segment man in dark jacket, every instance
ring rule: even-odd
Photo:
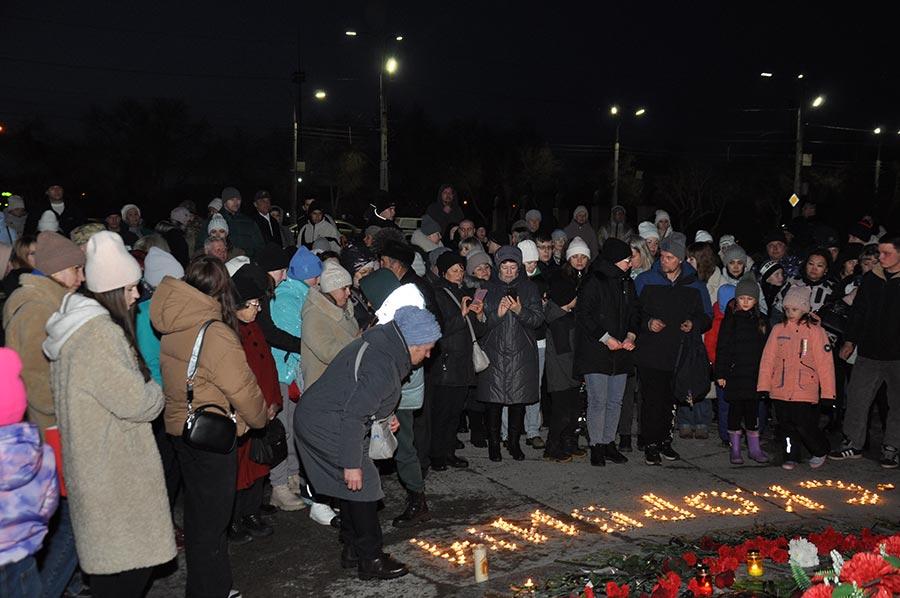
[[[67,237],[73,229],[85,223],[86,219],[83,213],[73,201],[65,202],[63,186],[53,185],[47,189],[45,197],[37,205],[29,209],[29,213],[25,228],[26,232],[36,234],[38,221],[43,213],[48,210],[53,211],[56,215],[59,223],[60,233]]]
[[[264,245],[263,237],[258,226],[251,218],[240,211],[242,199],[240,192],[235,187],[226,187],[222,192],[223,209],[219,213],[225,219],[229,227],[229,239],[234,247],[242,249],[249,258],[253,259],[256,253],[262,249]]]
[[[409,306],[397,310],[393,322],[377,326],[367,331],[338,354],[318,381],[307,389],[295,412],[293,424],[306,473],[317,490],[341,501],[342,567],[357,567],[359,579],[392,579],[409,573],[407,567],[383,553],[383,539],[377,513],[378,501],[384,498],[378,471],[368,452],[370,430],[375,420],[385,419],[392,415],[400,397],[401,382],[413,368],[427,358],[442,333],[436,321],[427,311]],[[391,421],[392,432],[397,430],[397,420],[394,416]]]
[[[268,191],[261,190],[256,192],[254,199],[254,205],[255,211],[252,216],[260,230],[264,243],[272,243],[282,246],[281,225],[270,215],[271,207],[271,197]]]
[[[437,200],[427,207],[426,214],[436,221],[440,226],[440,231],[446,231],[451,223],[458,223],[464,219],[464,215],[462,210],[458,204],[455,190],[451,185],[445,184],[440,187]]]
[[[900,352],[900,311],[897,307],[900,303],[900,235],[887,235],[879,241],[879,264],[863,277],[853,304],[839,356],[846,361],[856,349],[857,357],[847,391],[847,406],[843,427],[845,439],[842,447],[828,456],[835,460],[861,458],[867,431],[869,409],[882,383],[886,383],[889,409],[882,450],[881,467],[895,470],[900,464]]]
[[[699,280],[693,267],[685,261],[685,246],[681,237],[669,237],[660,244],[660,257],[650,270],[638,276],[635,283],[639,299],[640,322],[635,355],[642,386],[641,428],[645,443],[645,462],[649,465],[661,465],[661,455],[668,460],[677,460],[681,456],[671,448],[671,431],[674,418],[675,399],[671,389],[678,352],[685,334],[701,335],[711,327],[712,308],[705,284]]]
[[[616,448],[615,439],[628,374],[633,367],[632,358],[639,322],[636,291],[630,276],[631,248],[627,243],[612,236],[604,242],[600,259],[594,262],[591,272],[579,291],[575,310],[576,319],[575,353],[573,372],[584,377],[588,396],[587,421],[591,443],[591,464],[603,467],[607,458],[614,463],[623,463],[628,461]]]

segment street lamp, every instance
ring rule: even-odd
[[[613,105],[610,109],[610,114],[616,118],[616,131],[614,147],[613,185],[612,198],[612,204],[617,206],[618,202],[619,163],[620,149],[620,127],[621,121],[618,117],[620,110],[617,105]],[[643,116],[646,112],[646,108],[639,108],[634,113],[635,118]]]
[[[793,191],[795,195],[800,196],[802,186],[801,182],[803,147],[803,131],[804,129],[802,119],[803,103],[802,98],[797,107],[797,123],[795,157],[795,167]],[[816,108],[820,107],[824,104],[825,100],[824,96],[819,95],[811,102],[811,107]]]
[[[315,91],[314,96],[315,98],[319,100],[323,100],[327,98],[327,92],[324,90],[320,89]]]
[[[395,74],[399,66],[397,60],[393,57],[389,57],[385,63],[385,71],[389,74]]]

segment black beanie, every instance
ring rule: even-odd
[[[390,195],[385,191],[381,190],[377,192],[373,205],[375,213],[379,214],[387,209],[391,207],[395,207],[396,205],[395,201],[391,199]]]
[[[609,237],[603,244],[601,251],[601,257],[610,263],[615,264],[632,256],[631,248],[629,244],[617,238]]]
[[[255,262],[263,271],[268,272],[276,271],[286,269],[289,265],[292,253],[273,243],[269,243],[257,254]]]
[[[415,258],[415,253],[413,248],[408,244],[391,240],[386,243],[380,252],[380,255],[389,257],[398,261],[399,261],[409,267],[411,266]]]
[[[265,297],[269,289],[269,277],[266,271],[264,271],[257,265],[251,263],[246,264],[236,271],[232,278],[235,287],[242,302]]]
[[[458,264],[465,270],[465,259],[457,253],[452,251],[448,251],[440,255],[437,260],[437,266],[440,276],[443,277],[448,270],[454,265]]]

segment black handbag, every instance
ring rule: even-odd
[[[235,448],[237,436],[236,420],[234,408],[230,405],[230,414],[218,405],[212,404],[193,408],[193,383],[196,372],[200,352],[206,331],[215,320],[209,320],[201,327],[193,348],[188,367],[187,376],[187,416],[182,433],[182,440],[188,445],[196,449],[225,454],[229,453]]]
[[[251,432],[249,454],[250,460],[256,463],[273,467],[277,465],[286,459],[288,450],[285,429],[282,423],[277,419],[272,419],[263,430]]]
[[[817,313],[821,321],[821,326],[827,331],[839,337],[844,335],[849,317],[851,306],[846,303],[842,300],[838,300],[827,304],[821,307]]]
[[[703,399],[709,393],[711,378],[711,368],[706,348],[699,335],[690,333],[683,333],[681,340],[672,381],[672,390],[678,405],[690,405]]]

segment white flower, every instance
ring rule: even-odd
[[[789,543],[789,553],[790,561],[804,568],[819,566],[820,562],[816,545],[805,539],[792,539]]]

